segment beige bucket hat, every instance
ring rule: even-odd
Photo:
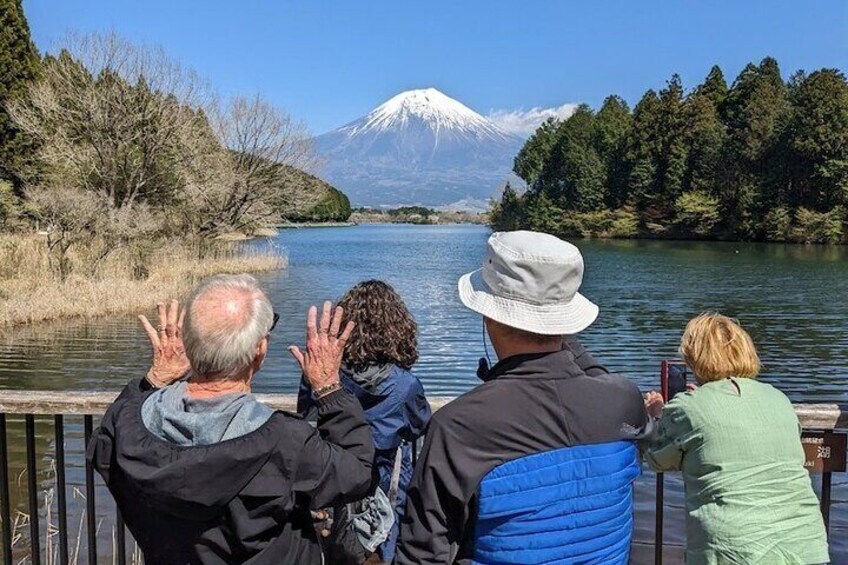
[[[459,296],[464,305],[475,312],[511,327],[542,335],[565,335],[576,334],[591,325],[597,317],[600,308],[578,292],[583,277],[584,263],[580,251],[573,245],[551,235],[529,231],[495,232],[489,238],[482,268],[461,277],[458,284]]]

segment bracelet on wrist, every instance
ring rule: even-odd
[[[340,381],[335,381],[331,383],[314,390],[314,394],[316,398],[321,398],[325,396],[342,388]]]

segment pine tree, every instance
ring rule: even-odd
[[[37,76],[39,65],[39,57],[31,40],[29,28],[23,12],[21,0],[0,0],[0,179],[4,178],[12,181],[16,188],[20,190],[22,183],[20,172],[32,152],[31,146],[32,140],[28,139],[14,126],[5,106],[12,100],[25,94],[28,84]]]
[[[728,138],[721,158],[728,163],[727,175],[722,181],[723,190],[720,199],[722,216],[728,227],[737,237],[748,239],[756,237],[759,225],[770,209],[777,205],[786,183],[785,175],[781,174],[782,164],[780,144],[790,113],[786,84],[782,80],[777,62],[771,58],[765,58],[758,67],[750,64],[742,71],[728,94],[725,104],[726,121]]]
[[[781,116],[787,109],[787,89],[781,78],[777,62],[771,58],[765,58],[759,67],[749,64],[742,71],[728,94],[726,106],[728,132],[733,151],[742,160],[753,163],[763,158],[777,138],[779,133],[777,129]]]
[[[711,69],[706,78],[703,84],[696,88],[696,93],[707,98],[712,102],[716,109],[720,112],[727,97],[728,89],[724,74],[719,66],[715,65]]]
[[[494,206],[490,218],[492,226],[499,231],[511,231],[524,227],[525,218],[522,199],[515,191],[507,181],[502,196],[501,201]]]
[[[625,202],[635,206],[640,210],[645,210],[652,205],[658,194],[658,185],[657,180],[659,145],[658,133],[660,114],[660,101],[655,91],[649,89],[634,109],[632,125],[627,143],[626,157],[628,172],[628,193],[625,197]]]
[[[668,82],[666,88],[661,91],[659,95],[660,102],[659,111],[659,161],[658,180],[660,184],[659,189],[659,198],[655,205],[658,213],[662,213],[662,218],[669,218],[673,213],[674,204],[683,191],[683,186],[687,162],[687,148],[685,134],[684,96],[683,89],[679,75],[675,74]]]
[[[607,205],[611,208],[618,208],[623,204],[626,198],[627,186],[627,170],[625,163],[626,142],[632,123],[632,116],[626,102],[620,96],[609,96],[605,100],[601,108],[596,114],[594,122],[594,145],[599,157],[604,163],[607,188]]]
[[[792,184],[794,191],[792,205],[827,212],[835,207],[848,205],[848,84],[844,75],[836,69],[822,69],[807,76],[799,83],[793,94],[793,117],[791,127],[791,159],[794,166]]]
[[[527,225],[530,230],[553,234],[557,234],[559,230],[561,221],[562,211],[543,191],[526,198],[527,206]]]
[[[533,186],[541,173],[544,165],[548,159],[556,138],[559,122],[553,118],[548,118],[526,142],[515,158],[513,170],[517,176],[526,182],[528,186]]]
[[[684,180],[684,192],[701,192],[711,195],[716,195],[720,179],[723,178],[721,155],[725,137],[724,127],[720,120],[718,109],[711,96],[705,94],[699,88],[687,100],[685,110],[685,136],[687,147],[687,157],[686,176]]]
[[[539,189],[563,210],[584,212],[602,209],[606,198],[606,177],[603,163],[593,144],[594,128],[594,116],[590,106],[583,104],[557,129],[556,142],[550,152],[550,157],[545,165],[539,178]]]

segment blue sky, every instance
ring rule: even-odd
[[[69,32],[114,31],[134,41],[161,46],[176,59],[193,68],[224,94],[261,93],[320,133],[349,122],[403,89],[433,86],[484,114],[584,102],[596,106],[610,93],[620,94],[632,105],[647,88],[660,88],[674,71],[680,74],[686,87],[695,86],[715,63],[720,64],[730,82],[746,63],[770,55],[777,58],[786,77],[794,70],[835,67],[848,72],[848,0],[656,1],[432,1],[304,0],[300,2],[189,0],[23,0],[36,45],[43,51],[56,47]]]

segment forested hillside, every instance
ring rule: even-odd
[[[658,237],[845,243],[848,199],[848,84],[842,71],[824,68],[810,73],[799,71],[784,81],[776,60],[767,57],[758,65],[748,64],[729,88],[720,67],[714,66],[703,83],[688,91],[675,74],[659,92],[648,90],[632,111],[621,97],[609,96],[597,111],[584,104],[566,121],[548,121],[537,130],[515,158],[514,170],[530,187],[523,196],[508,188],[493,210],[492,223],[498,229],[528,228],[568,236],[599,237]]]

